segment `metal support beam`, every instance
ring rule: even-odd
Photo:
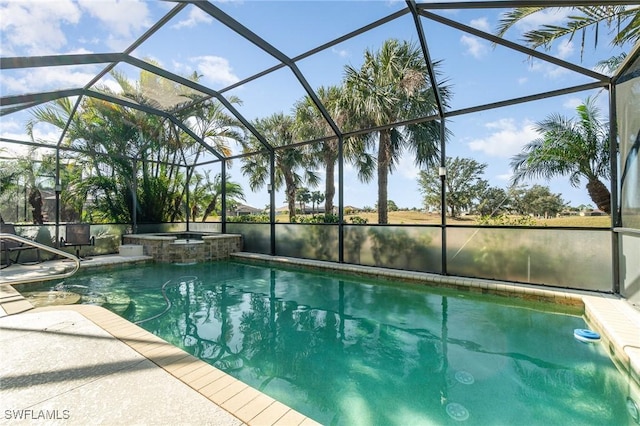
[[[478,112],[500,108],[558,96],[590,90],[608,88],[609,86],[609,82],[599,82],[588,83],[563,89],[555,90],[502,101],[495,102],[457,110],[448,111],[445,115],[447,118]]]
[[[491,42],[525,54],[558,66],[592,78],[602,82],[608,82],[609,77],[597,72],[560,59],[556,57],[534,50],[508,40],[460,23],[422,9],[419,13],[426,18],[473,35]]]
[[[614,228],[622,226],[620,205],[619,200],[619,191],[620,189],[618,171],[618,149],[617,111],[617,105],[616,101],[617,93],[616,86],[613,83],[609,88],[609,130],[611,179],[610,180],[611,196],[610,203],[611,215],[612,273],[613,287],[612,289],[615,294],[620,294],[621,288],[620,257],[620,237],[618,233],[613,231]]]
[[[60,225],[60,197],[62,186],[61,188],[60,171],[60,147],[63,141],[67,131],[80,104],[83,97],[78,97],[70,114],[56,146],[56,159],[55,182],[55,246],[58,247],[60,243],[59,227]]]
[[[138,231],[137,220],[137,211],[138,207],[137,196],[137,160],[133,160],[132,164],[133,166],[133,177],[132,175],[133,180],[131,184],[132,208],[132,233],[136,235]]]
[[[84,93],[84,89],[77,89],[62,90],[29,94],[10,96],[0,97],[0,106],[18,105],[22,104],[33,103],[38,104],[66,97],[80,96]]]
[[[270,198],[270,253],[272,256],[276,255],[276,244],[275,239],[276,235],[275,218],[275,185],[274,187],[275,179],[275,152],[272,151],[269,153],[270,157],[270,182],[268,187]]]
[[[426,2],[419,5],[420,8],[429,9],[456,9],[460,10],[473,9],[499,9],[523,7],[564,7],[587,6],[594,6],[594,0],[495,0],[493,1],[484,1],[438,2],[430,3]],[[637,0],[624,0],[620,1],[614,0],[601,0],[597,1],[597,6],[633,5],[637,5]]]
[[[415,0],[405,0],[411,13],[413,18],[426,66],[428,71],[432,91],[433,89],[438,115],[441,119],[445,114],[443,101],[436,78],[433,63],[428,48],[420,16],[418,14],[417,8]]]
[[[338,218],[339,234],[338,241],[339,247],[338,260],[340,263],[344,263],[344,139],[339,136],[338,145],[338,188],[339,192],[338,205]],[[333,212],[325,212],[325,214],[331,213]],[[326,177],[328,180],[329,176]]]
[[[135,66],[192,89],[205,94],[216,99],[236,117],[267,149],[272,149],[271,145],[267,143],[267,141],[243,115],[222,95],[216,91],[190,80],[167,71],[152,64],[127,55],[124,60],[131,65]],[[181,109],[182,110],[188,108],[188,106]]]
[[[289,67],[306,92],[336,135],[342,134],[339,129],[329,114],[324,106],[319,100],[304,76],[293,61],[289,57],[246,27],[225,13],[220,9],[208,2],[195,1],[194,4],[227,27],[241,36],[282,63]]]
[[[185,212],[186,214],[186,232],[190,231],[191,210],[190,207],[190,195],[189,186],[191,178],[195,170],[195,166],[186,166],[187,171],[186,174],[185,190],[186,200]]]
[[[25,57],[14,57],[0,58],[0,70],[59,66],[83,65],[110,62],[118,62],[122,60],[123,54],[119,53],[110,53],[106,54],[78,54],[56,55]]]
[[[168,22],[183,9],[186,7],[186,4],[177,4],[165,15],[142,35],[129,46],[123,53],[127,55],[132,52]],[[103,77],[111,71],[116,66],[118,62],[113,62],[107,66],[89,82],[83,88],[88,89],[98,82]]]
[[[219,159],[225,158],[215,150],[201,138],[194,133],[173,115],[161,110],[116,97],[100,92],[89,90],[85,90],[86,95],[103,100],[142,111],[154,115],[160,116],[165,118],[172,122],[196,141],[208,151],[210,152]]]
[[[446,195],[446,176],[447,172],[446,167],[446,129],[444,117],[441,122],[440,149],[440,166],[439,173],[441,181],[441,263],[442,275],[447,275],[447,255],[446,257],[447,249],[447,231],[446,227],[447,225],[446,214],[447,210]]]
[[[221,163],[221,224],[221,231],[224,235],[226,233],[227,211],[227,193],[226,188],[227,170],[226,161],[222,160]]]

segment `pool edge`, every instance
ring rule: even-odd
[[[271,397],[234,378],[221,370],[191,355],[182,349],[147,331],[137,325],[102,307],[93,305],[63,305],[59,306],[40,307],[32,309],[28,313],[55,311],[75,311],[119,340],[166,372],[245,424],[250,425],[302,425],[306,426],[319,425],[316,421],[302,414]]]

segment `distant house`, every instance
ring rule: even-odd
[[[288,214],[289,212],[288,206],[285,205],[285,206],[280,207],[275,209],[275,213],[278,214]]]
[[[296,202],[296,214],[325,214],[325,208],[324,203],[315,206],[315,211],[312,205],[304,205],[302,211],[300,208],[300,204]],[[289,210],[287,205],[275,209],[276,214],[288,214]]]
[[[593,209],[595,210],[590,210],[582,211],[580,212],[580,216],[602,216],[606,215],[606,213],[598,209]]]
[[[243,216],[255,214],[259,214],[263,213],[264,210],[247,205],[243,204],[238,204],[236,207],[235,211],[231,212],[229,212],[229,215],[234,216]]]

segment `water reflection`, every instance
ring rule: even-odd
[[[531,424],[571,424],[575,421],[608,424],[626,424],[628,420],[625,407],[623,380],[599,346],[579,344],[570,338],[573,329],[585,326],[581,318],[497,304],[446,293],[436,294],[285,271],[238,266],[238,273],[187,280],[175,277],[176,284],[165,287],[171,307],[164,315],[140,325],[163,338],[324,424],[444,424],[464,421],[468,424],[524,423]]]

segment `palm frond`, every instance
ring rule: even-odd
[[[538,12],[545,9],[545,7],[519,7],[521,8],[516,8],[507,12],[502,15],[496,30],[495,34],[500,37],[504,37],[504,34],[512,27],[517,23],[525,18]]]
[[[603,23],[606,27],[618,29],[612,40],[613,45],[619,46],[629,42],[636,43],[640,38],[640,7],[618,6],[599,6],[576,6],[571,9],[577,13],[567,16],[567,21],[562,25],[543,25],[536,29],[528,31],[523,34],[523,41],[532,48],[542,47],[549,49],[553,41],[564,36],[569,36],[569,40],[573,39],[577,33],[581,35],[581,58],[584,52],[587,30],[591,28],[594,33],[594,46],[598,45],[600,33],[600,28]],[[502,38],[507,30],[527,17],[541,11],[560,10],[556,7],[523,7],[514,9],[503,14],[495,33]],[[628,20],[629,22],[623,27]]]

